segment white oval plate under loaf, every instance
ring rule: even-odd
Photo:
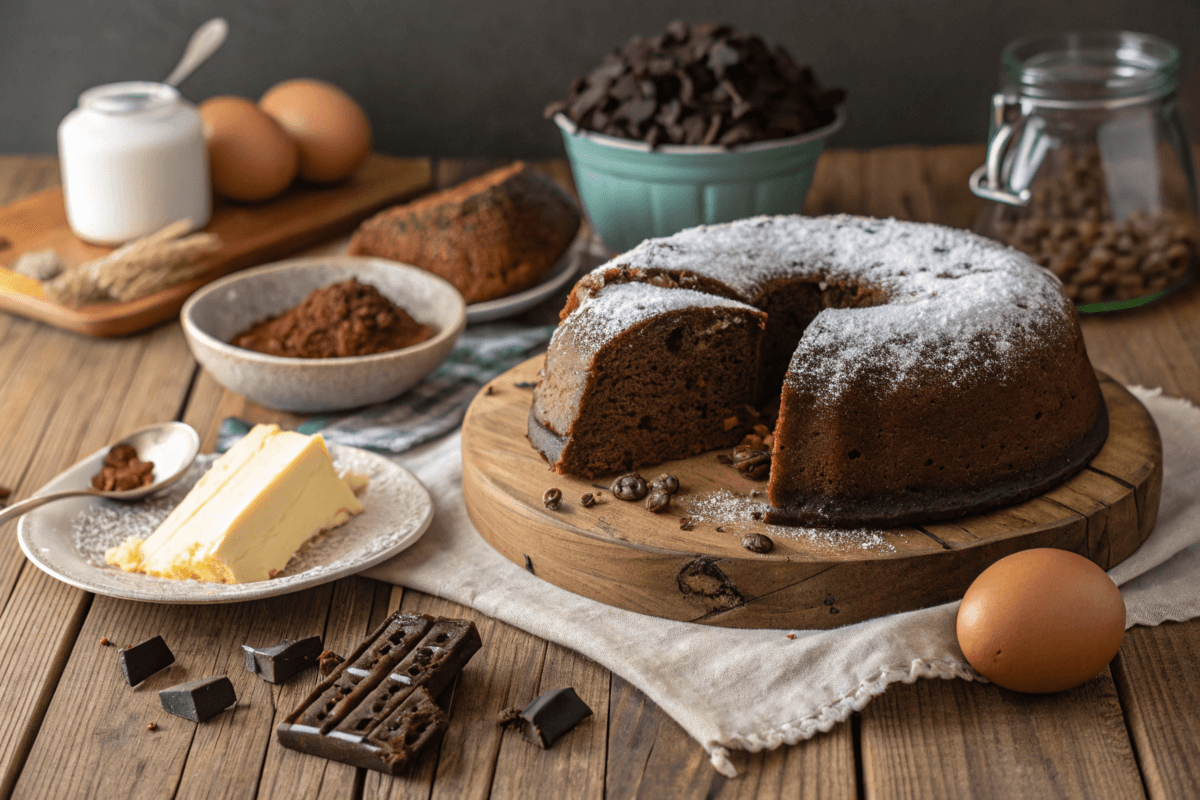
[[[158,578],[123,571],[103,562],[104,551],[132,535],[146,538],[195,483],[216,456],[201,456],[191,471],[166,493],[132,505],[91,497],[74,498],[47,504],[20,518],[17,535],[24,554],[36,566],[57,579],[90,592],[125,599],[159,603],[208,604],[247,601],[291,593],[361,572],[395,555],[415,543],[428,528],[433,518],[433,503],[427,490],[413,474],[382,456],[357,448],[327,443],[336,469],[368,475],[370,483],[360,498],[365,510],[341,526],[317,536],[300,548],[279,576],[265,581],[237,584]],[[77,463],[45,485],[38,494],[87,486],[102,464],[107,448]]]

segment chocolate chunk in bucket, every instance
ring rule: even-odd
[[[580,722],[592,714],[591,710],[578,696],[572,686],[546,692],[538,696],[521,712],[522,728],[525,738],[545,749],[550,747],[556,740],[576,726]]]
[[[313,636],[297,641],[285,639],[273,646],[262,648],[256,648],[249,645],[242,645],[245,652],[247,670],[256,674],[265,681],[275,684],[285,683],[300,672],[316,665],[323,649],[321,636]]]
[[[159,692],[160,703],[163,709],[169,713],[196,722],[203,722],[218,714],[236,703],[236,695],[231,682],[227,677],[219,676],[194,681],[174,686]]]
[[[129,686],[135,686],[154,674],[170,666],[176,660],[161,635],[157,635],[139,644],[119,649],[118,654],[121,670]]]

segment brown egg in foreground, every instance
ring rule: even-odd
[[[299,151],[299,175],[305,180],[318,183],[327,183],[345,179],[355,172],[370,152],[371,132],[369,121],[359,104],[339,88],[323,81],[308,79],[294,79],[278,84],[267,91],[260,100],[260,107],[275,119],[295,142]]]
[[[220,96],[209,99],[199,106],[208,142],[211,176],[214,190],[219,194],[233,200],[252,202],[267,200],[281,193],[290,185],[296,174],[298,163],[297,147],[279,125],[250,100],[232,96]]]
[[[1117,654],[1125,629],[1125,607],[1118,588],[1102,569],[1084,557],[1068,551],[1044,548],[1022,551],[1003,558],[982,572],[965,593],[957,618],[957,636],[964,655],[977,672],[1002,687],[1026,693],[1051,693],[1076,687],[1098,674]]]

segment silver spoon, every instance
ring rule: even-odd
[[[180,62],[164,82],[173,87],[177,86],[212,55],[225,41],[228,31],[228,25],[225,19],[218,17],[205,22],[195,31],[190,39]]]
[[[198,435],[192,427],[182,422],[164,422],[136,431],[115,444],[130,444],[137,450],[140,461],[153,461],[155,481],[149,485],[127,491],[102,491],[91,488],[67,490],[36,496],[14,504],[0,511],[0,524],[19,517],[36,508],[57,500],[80,496],[93,496],[124,501],[139,500],[174,484],[186,473],[198,454],[200,442]],[[98,473],[111,446],[92,454],[84,461],[95,461]]]

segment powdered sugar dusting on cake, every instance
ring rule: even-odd
[[[635,325],[671,311],[701,308],[720,308],[744,310],[758,316],[759,312],[747,304],[688,289],[670,289],[648,284],[617,284],[605,287],[599,292],[587,298],[565,323],[555,333],[555,339],[561,335],[573,335],[576,347],[586,353],[593,353],[609,341]]]
[[[870,307],[823,309],[802,336],[789,370],[791,385],[824,386],[814,399],[818,405],[837,402],[844,390],[867,372],[883,392],[919,372],[958,387],[1006,362],[1015,363],[1026,357],[1039,338],[1059,326],[1073,314],[1056,278],[1013,249],[968,232],[935,225],[845,216],[815,218],[781,216],[759,217],[723,225],[696,227],[665,238],[649,240],[591,272],[582,283],[602,286],[605,272],[617,267],[691,273],[722,282],[750,302],[769,281],[784,277],[802,277],[819,285],[864,288],[873,294]]]
[[[763,531],[772,538],[798,541],[810,546],[839,550],[849,549],[894,552],[896,548],[887,540],[887,533],[876,529],[850,529],[816,528],[770,525],[758,521],[772,508],[769,503],[724,489],[692,495],[680,495],[678,501],[684,512],[696,522],[717,525],[731,525],[753,526],[754,531]],[[744,532],[739,530],[730,534],[735,535]]]

